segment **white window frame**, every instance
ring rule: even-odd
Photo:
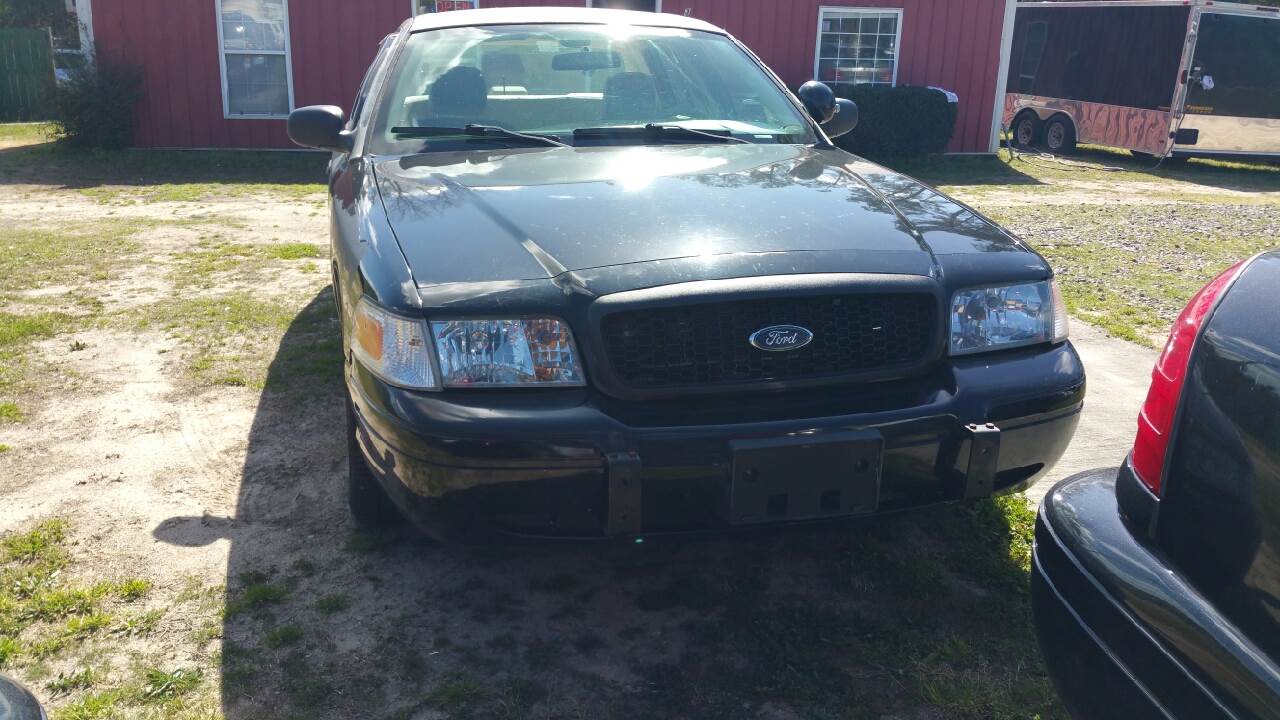
[[[217,29],[220,76],[221,82],[223,117],[229,120],[271,120],[287,119],[291,111],[296,109],[291,58],[291,35],[289,5],[289,0],[281,0],[284,7],[284,50],[278,51],[256,50],[252,51],[232,50],[228,51],[225,47],[222,12],[223,0],[214,0]],[[249,55],[282,55],[285,59],[285,64],[289,111],[283,114],[230,114],[228,92],[226,54]]]
[[[420,14],[424,14],[418,12],[418,0],[409,0],[410,6],[410,17],[414,17]],[[477,9],[481,7],[480,0],[470,0],[472,4],[472,9]]]
[[[893,62],[893,71],[890,86],[896,88],[902,55],[902,33],[904,21],[904,8],[856,6],[823,5],[818,8],[815,42],[813,70],[813,78],[819,79],[819,71],[822,42],[822,29],[824,17],[828,12],[838,12],[847,15],[876,15],[893,14],[897,16],[896,28],[895,47],[897,54]]]

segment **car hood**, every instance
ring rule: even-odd
[[[914,180],[842,152],[791,145],[737,144],[711,145],[539,148],[417,154],[377,159],[374,165],[384,210],[419,288],[571,278],[596,294],[647,285],[724,277],[817,272],[869,272],[942,276],[951,265],[962,274],[978,255],[1002,254],[1015,275],[1048,275],[1043,261],[1012,236],[959,203]]]

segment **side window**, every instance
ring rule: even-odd
[[[365,105],[373,80],[384,61],[388,51],[395,38],[394,34],[388,36],[382,42],[374,59],[364,77],[352,105],[347,125],[349,130],[355,127],[358,123]]]

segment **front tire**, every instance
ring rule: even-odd
[[[401,516],[369,467],[357,438],[357,423],[354,409],[349,398],[346,403],[348,451],[348,500],[351,513],[357,525],[369,529],[388,527],[397,523]]]
[[[1074,126],[1070,119],[1063,115],[1055,115],[1044,126],[1044,140],[1046,149],[1056,155],[1069,155],[1074,153],[1076,149],[1076,134]]]

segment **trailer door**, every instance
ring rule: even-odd
[[[1201,15],[1185,103],[1186,115],[1174,151],[1226,154],[1280,154],[1280,16],[1276,13],[1205,11]]]

